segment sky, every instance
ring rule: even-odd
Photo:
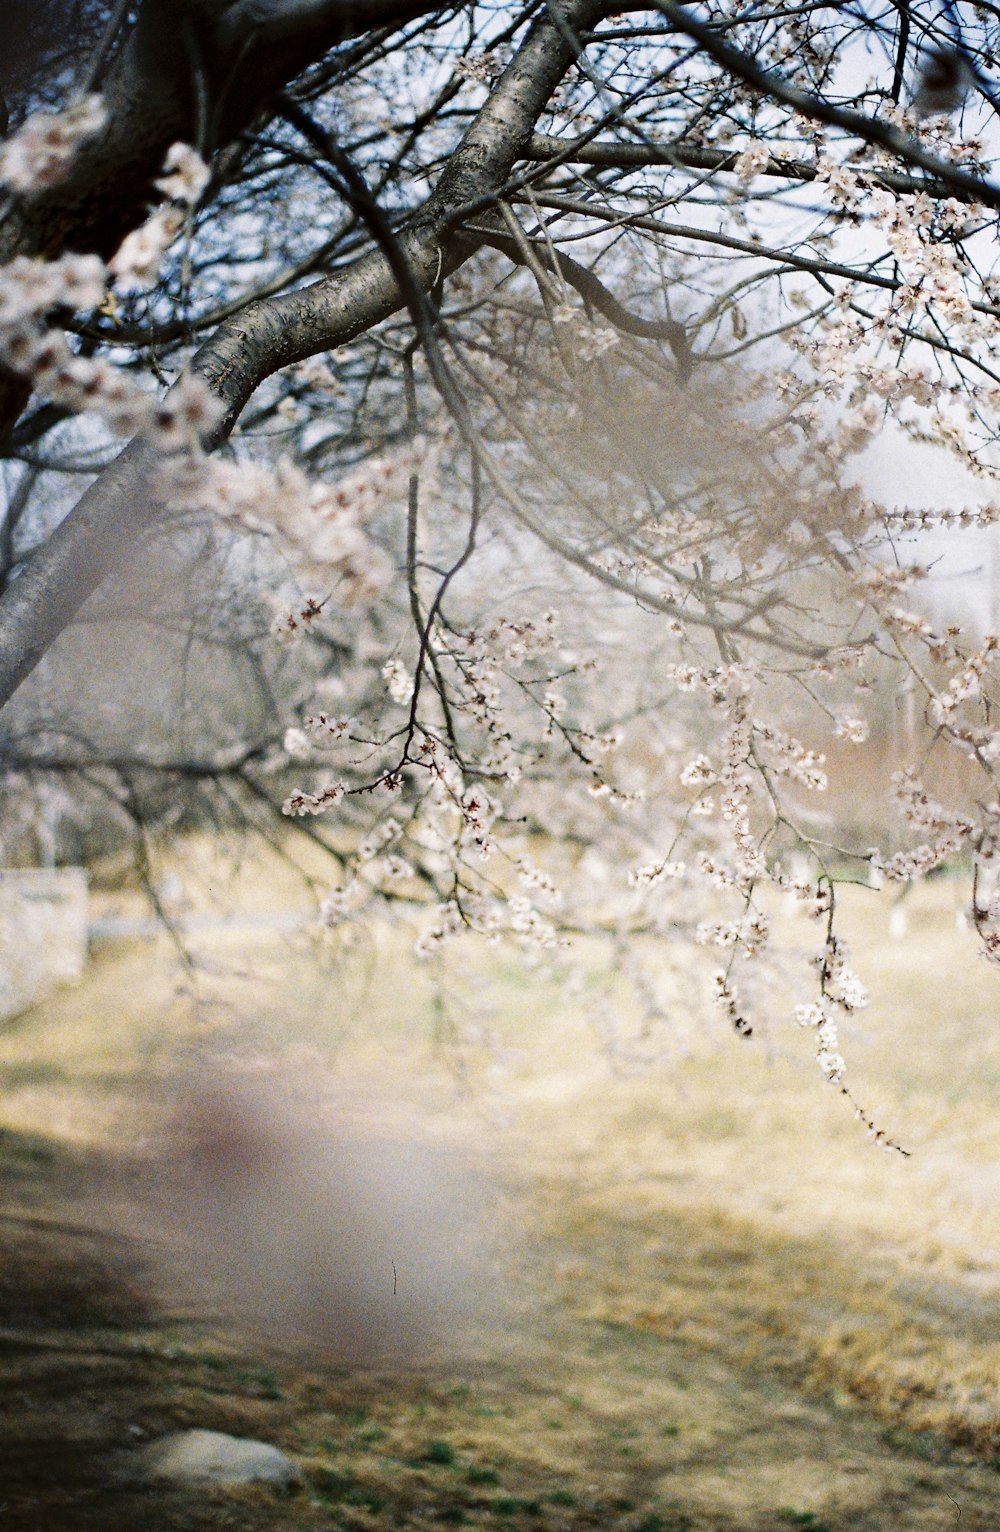
[[[918,508],[962,509],[1000,500],[1000,486],[971,474],[942,449],[910,442],[896,426],[888,425],[857,463],[857,477],[867,491],[889,509]],[[931,608],[934,618],[964,622],[973,619],[980,628],[1000,631],[1000,524],[982,530],[945,528],[906,537],[906,558],[933,566],[933,579],[921,609]]]

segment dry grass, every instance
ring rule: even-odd
[[[247,1354],[241,1342],[178,1332],[167,1360],[151,1359],[149,1430],[184,1423],[259,1431],[296,1451],[309,1468],[309,1493],[286,1524],[380,1528],[427,1515],[448,1524],[722,1529],[946,1527],[961,1504],[965,1528],[996,1529],[997,1474],[972,1462],[1000,1458],[1000,1362],[994,1313],[1000,1282],[1000,1126],[994,1113],[1000,1065],[995,979],[954,920],[955,892],[942,881],[909,900],[909,938],[889,939],[887,901],[860,897],[845,910],[855,953],[876,998],[846,1040],[854,1090],[878,1121],[912,1151],[911,1159],[878,1153],[808,1059],[808,1039],[777,1017],[749,1044],[680,1015],[675,1062],[634,1079],[611,1075],[590,1031],[553,982],[492,953],[454,961],[443,987],[488,1004],[498,1047],[458,1046],[444,1023],[433,977],[412,967],[403,932],[383,928],[354,951],[318,952],[308,934],[237,928],[197,935],[198,976],[185,972],[168,940],[108,943],[83,978],[5,1033],[1,1124],[83,1150],[148,1135],[157,1092],[182,1063],[215,1048],[275,1058],[328,1084],[352,1130],[448,1144],[493,1176],[502,1250],[493,1279],[505,1296],[418,1370],[339,1372]],[[293,879],[256,861],[233,879],[202,845],[190,895],[258,909],[308,901]],[[587,953],[594,995],[606,984],[597,949]],[[814,944],[816,929],[802,923],[792,934]]]

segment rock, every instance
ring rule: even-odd
[[[288,1488],[302,1480],[301,1472],[295,1463],[276,1447],[266,1443],[202,1429],[195,1429],[173,1433],[150,1444],[142,1453],[146,1477],[193,1485],[228,1485],[264,1482]]]

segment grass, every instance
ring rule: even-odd
[[[444,1440],[436,1439],[428,1442],[418,1461],[441,1466],[453,1466],[457,1460],[455,1450],[451,1444]]]
[[[845,900],[847,936],[876,1000],[844,1036],[855,1095],[913,1154],[909,1160],[874,1152],[838,1093],[825,1087],[808,1056],[807,1038],[772,1014],[749,1045],[679,1005],[673,1061],[637,1078],[611,1074],[577,1001],[567,1002],[560,982],[492,953],[460,954],[437,975],[411,965],[405,931],[381,927],[353,949],[322,952],[305,933],[217,931],[196,938],[203,965],[193,986],[167,941],[107,944],[80,981],[7,1030],[0,1068],[0,1140],[20,1187],[42,1186],[65,1151],[81,1155],[146,1134],[180,1061],[207,1048],[278,1058],[289,1077],[335,1094],[349,1132],[447,1145],[494,1178],[489,1220],[499,1232],[485,1304],[451,1345],[396,1373],[339,1374],[243,1353],[231,1336],[177,1344],[148,1388],[169,1423],[209,1424],[279,1440],[307,1466],[308,1493],[287,1522],[368,1529],[420,1520],[478,1527],[620,1527],[623,1532],[775,1532],[784,1525],[843,1532],[936,1528],[957,1499],[967,1528],[993,1528],[996,1491],[1000,1430],[996,1328],[1000,1049],[993,977],[955,921],[953,888],[939,881],[909,899],[910,939],[890,941],[886,900]],[[246,865],[225,896],[254,908],[303,897],[283,876]],[[453,1015],[467,999],[488,1005],[494,1046],[438,1031],[439,984]],[[584,946],[584,988],[593,1003],[631,1003],[607,976],[599,948]],[[805,947],[818,941],[814,926],[789,922],[786,934]],[[189,882],[222,886],[215,859]]]

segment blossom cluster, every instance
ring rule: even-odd
[[[736,986],[731,983],[724,971],[720,970],[712,974],[713,995],[714,1003],[724,1011],[737,1035],[746,1038],[753,1037],[753,1027],[744,1014],[739,1002],[739,992]]]
[[[967,251],[981,208],[924,190],[876,147],[850,150],[849,163],[819,128],[794,153],[814,157],[800,197],[785,184],[781,205],[794,207],[798,256],[786,265],[764,242],[782,221],[708,263],[672,234],[631,290],[652,313],[662,295],[649,291],[661,253],[670,300],[691,321],[691,375],[669,392],[682,360],[666,348],[626,343],[555,280],[542,293],[552,328],[544,331],[572,381],[563,393],[547,378],[520,391],[512,368],[495,397],[540,419],[544,446],[573,437],[562,458],[572,495],[531,483],[524,504],[540,507],[556,540],[571,540],[569,565],[606,578],[644,619],[658,611],[662,644],[645,695],[609,684],[595,716],[580,702],[586,667],[552,613],[497,614],[507,580],[494,579],[475,616],[460,555],[467,531],[446,495],[428,494],[422,447],[370,455],[327,482],[286,460],[273,464],[247,432],[233,461],[204,454],[223,407],[199,379],[187,375],[163,398],[58,330],[60,314],[101,309],[110,355],[138,326],[117,326],[118,293],[147,293],[158,283],[170,248],[188,230],[210,171],[194,147],[173,144],[155,184],[160,201],[108,262],[68,255],[55,262],[12,262],[0,283],[0,358],[68,410],[95,410],[117,432],[145,431],[168,459],[152,486],[176,507],[201,507],[271,540],[303,582],[272,625],[280,643],[294,643],[353,602],[349,622],[389,588],[405,558],[411,630],[401,637],[381,607],[377,643],[369,643],[358,693],[321,694],[285,733],[278,770],[302,769],[283,810],[315,836],[315,815],[335,814],[341,881],[324,902],[323,919],[333,929],[387,890],[395,898],[419,879],[428,955],[464,931],[557,947],[598,888],[611,926],[659,935],[671,928],[712,950],[731,966],[715,982],[715,998],[737,1031],[745,1035],[775,925],[767,899],[827,922],[822,955],[814,963],[820,999],[801,1007],[825,1074],[844,1077],[835,1020],[865,1002],[832,924],[838,856],[877,878],[908,879],[971,851],[981,874],[975,913],[986,943],[1000,950],[1000,909],[986,872],[1000,842],[1000,732],[993,728],[996,640],[970,650],[904,593],[920,585],[920,565],[889,567],[878,539],[935,524],[991,525],[1000,510],[887,513],[840,482],[844,456],[862,449],[890,418],[961,453],[978,423],[996,415],[1000,391],[988,352],[997,335],[998,292]],[[992,783],[976,823],[931,801],[912,773],[896,783],[914,849],[891,855],[840,849],[811,834],[821,812],[805,797],[827,786],[826,761],[810,723],[800,723],[786,698],[826,690],[816,712],[823,733],[865,747],[882,693],[860,702],[868,654],[901,659],[935,748],[957,746]],[[785,118],[733,86],[723,121],[695,112],[690,143],[722,147],[732,193],[712,202],[722,218],[752,219],[750,189],[765,171],[787,169]],[[0,179],[16,194],[53,186],[102,124],[96,97],[63,114],[35,116],[0,150]],[[761,314],[756,276],[731,283],[727,261],[780,272],[778,326],[806,314],[812,330],[795,332],[779,408],[770,412],[770,379],[727,369]],[[762,63],[806,89],[817,89],[841,67],[806,16],[732,23],[763,28]],[[516,345],[489,336],[468,351],[473,363],[501,374],[531,334],[532,367],[543,359],[520,298],[492,314],[467,271],[459,323],[517,326]],[[402,414],[390,420],[400,354],[397,329],[365,338],[377,354],[349,438],[353,455],[378,411],[378,434],[396,441]],[[368,363],[305,361],[295,374],[278,420],[308,391],[353,390]],[[719,71],[696,59],[661,83],[668,114]],[[851,615],[833,634],[817,572],[845,569]],[[509,438],[487,426],[474,455],[485,493],[503,494],[496,444]],[[507,47],[465,53],[456,76],[488,86],[502,69]],[[214,270],[281,270],[268,229],[245,265],[234,247]],[[601,266],[627,297],[627,246],[610,225]],[[916,130],[952,163],[974,164],[976,148],[941,129]],[[618,387],[635,353],[641,396],[655,400],[646,430]],[[843,266],[824,232],[806,232],[818,199],[828,228],[849,226]],[[193,289],[211,293],[213,235],[193,259]],[[666,1009],[636,961],[629,971],[649,1016]],[[440,163],[441,140],[411,144],[415,164]],[[159,319],[167,295],[127,305],[129,314]],[[567,851],[561,875],[536,863],[554,846]],[[382,100],[356,141],[395,115]],[[601,459],[589,507],[585,448]],[[330,272],[357,251],[323,246]],[[578,131],[605,127],[595,115],[567,115]],[[407,547],[391,525],[408,501]],[[503,465],[513,481],[525,462],[520,446]],[[553,104],[553,120],[573,105],[573,85]],[[629,222],[629,241],[644,239],[649,217]],[[643,716],[662,707],[663,718],[643,732]],[[900,109],[883,120],[912,127]]]
[[[503,63],[496,50],[489,50],[481,52],[468,52],[457,59],[454,66],[454,74],[478,83],[489,85],[503,72]]]
[[[373,462],[367,481],[354,474],[347,485],[310,478],[288,458],[273,466],[247,461],[226,461],[205,458],[192,465],[187,477],[176,473],[167,486],[176,501],[203,508],[252,531],[272,536],[300,576],[311,581],[336,579],[338,601],[348,604],[368,603],[384,589],[393,572],[388,558],[366,531],[365,520],[398,483],[397,467]],[[282,636],[293,641],[307,632],[324,604],[315,599],[279,619]]]
[[[176,143],[168,150],[164,164],[164,174],[154,183],[167,200],[166,205],[154,211],[143,225],[129,233],[109,263],[109,270],[122,291],[145,291],[155,286],[158,281],[165,256],[179,233],[209,180],[209,169],[195,149],[183,143]]]
[[[898,852],[885,860],[876,853],[871,854],[871,868],[875,876],[893,882],[905,882],[921,878],[961,852],[975,828],[969,816],[946,809],[928,794],[912,770],[893,774],[892,780],[895,797],[901,812],[908,825],[926,838],[914,849]]]
[[[16,192],[28,194],[43,191],[59,184],[69,175],[82,143],[101,131],[107,119],[103,97],[93,94],[84,97],[68,108],[57,113],[39,112],[30,115],[16,133],[0,146],[0,181]]]
[[[770,770],[800,784],[810,791],[821,792],[826,790],[829,781],[824,769],[825,756],[808,748],[795,738],[759,720],[755,720],[753,727],[755,739],[768,748],[771,757]],[[851,721],[854,738],[860,729],[857,721]]]
[[[662,859],[641,866],[629,872],[628,879],[630,886],[637,888],[651,888],[664,881],[682,878],[686,870],[686,862],[678,860]]]
[[[341,780],[323,786],[315,794],[300,789],[292,792],[282,804],[282,814],[293,817],[321,814],[341,801],[347,789],[346,784]]]
[[[293,608],[288,608],[276,614],[271,625],[271,633],[281,644],[294,645],[313,630],[325,607],[325,601],[314,595],[304,595]],[[293,731],[294,744],[288,753],[305,753],[298,749],[300,731]],[[308,740],[302,735],[302,742],[308,747]]]
[[[723,947],[739,946],[745,958],[754,958],[763,948],[769,936],[769,921],[762,911],[750,910],[739,921],[719,922],[702,922],[696,927],[695,939],[699,945],[707,945]]]
[[[795,1018],[799,1026],[816,1029],[816,1058],[821,1071],[829,1081],[839,1084],[843,1077],[846,1066],[843,1058],[839,1051],[839,1036],[835,1014],[825,997],[816,1002],[796,1005]]]
[[[60,311],[89,311],[100,306],[110,278],[118,273],[120,258],[134,236],[130,234],[107,266],[95,255],[65,254],[51,261],[18,256],[0,268],[0,362],[25,378],[49,400],[74,412],[95,411],[115,434],[143,433],[163,451],[197,449],[202,434],[217,420],[221,408],[203,381],[187,374],[161,404],[132,377],[103,357],[86,357],[73,349],[64,332],[52,327],[51,318]],[[98,130],[105,119],[100,97],[93,97],[59,114],[35,114],[0,151],[0,176],[21,191],[53,184],[65,176],[81,142]],[[188,146],[176,144],[168,151],[164,186],[183,200],[197,181],[200,158]]]

